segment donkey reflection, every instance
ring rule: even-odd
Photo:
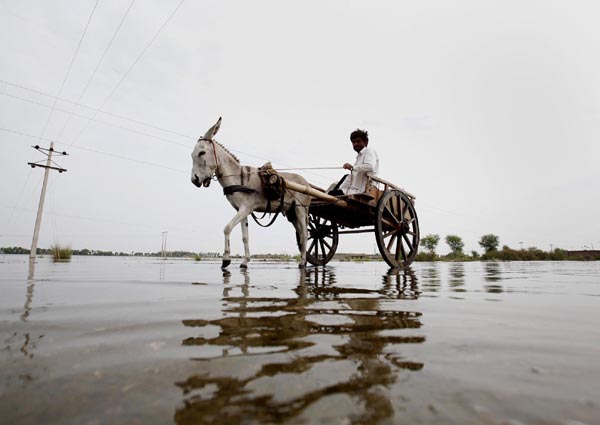
[[[231,289],[225,293],[242,295],[223,297],[223,317],[215,320],[190,319],[182,322],[198,335],[183,339],[184,346],[197,347],[200,372],[177,384],[186,396],[185,404],[175,412],[175,421],[180,424],[195,423],[219,424],[245,422],[275,423],[289,421],[316,420],[306,410],[319,400],[320,406],[329,406],[330,415],[344,414],[335,409],[340,397],[348,399],[360,412],[353,418],[360,423],[373,423],[394,415],[393,405],[384,390],[393,384],[401,370],[420,370],[424,364],[404,360],[399,352],[401,344],[425,342],[425,337],[414,336],[414,329],[421,328],[420,313],[381,309],[380,301],[389,294],[377,290],[361,293],[354,288],[344,288],[338,281],[334,291],[325,291],[336,279],[333,270],[301,271],[294,297],[252,297],[257,288],[250,287],[250,272],[239,277],[227,275],[223,283]],[[201,356],[211,346],[223,347],[222,355],[215,357]],[[401,335],[410,328],[410,335]],[[219,334],[214,336],[216,326]]]

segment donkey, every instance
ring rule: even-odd
[[[225,246],[222,261],[223,270],[230,265],[230,235],[232,230],[238,223],[242,223],[242,238],[244,246],[244,258],[240,268],[247,268],[250,258],[248,228],[248,216],[254,212],[272,212],[281,210],[293,225],[296,231],[296,237],[301,256],[300,268],[304,268],[306,264],[306,251],[308,216],[308,210],[311,197],[302,193],[286,190],[281,199],[269,201],[265,195],[260,176],[256,167],[241,165],[238,159],[222,145],[214,140],[221,124],[221,117],[217,122],[198,140],[191,155],[193,164],[191,175],[191,182],[198,187],[208,187],[214,175],[220,184],[227,199],[238,212],[224,228]],[[283,179],[304,185],[309,185],[302,176],[292,173],[278,173]]]

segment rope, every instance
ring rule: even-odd
[[[301,167],[297,168],[277,168],[277,171],[282,171],[301,170],[336,170],[343,169],[343,167]]]

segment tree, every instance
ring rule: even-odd
[[[462,249],[463,251],[464,244],[462,240],[459,236],[455,235],[447,235],[445,239],[445,240],[447,244],[450,248],[451,250],[453,255],[458,255],[462,254]]]
[[[431,254],[435,254],[435,250],[439,242],[440,238],[440,236],[436,234],[430,234],[420,239],[422,240],[420,242]]]
[[[479,244],[485,251],[485,253],[488,253],[492,251],[496,251],[498,247],[499,243],[499,239],[497,235],[491,234],[487,234],[482,236],[479,242]]]

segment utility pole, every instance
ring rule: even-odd
[[[161,253],[163,258],[166,258],[166,251],[167,233],[168,233],[167,231],[163,231],[162,234],[162,238]]]
[[[40,228],[42,219],[43,209],[49,173],[50,170],[55,170],[60,173],[68,171],[62,167],[50,165],[54,162],[51,160],[54,149],[54,142],[51,142],[49,149],[42,148],[38,145],[32,147],[41,152],[47,156],[46,164],[39,164],[44,160],[33,163],[31,162],[27,163],[33,168],[40,167],[45,168],[45,172],[43,182],[37,214],[31,248],[30,253],[30,262],[35,261]],[[69,155],[64,151],[58,154],[65,155]]]
[[[519,243],[521,247],[522,248],[520,248],[522,252],[523,248],[523,243],[525,243],[521,241],[520,243],[519,241]]]

